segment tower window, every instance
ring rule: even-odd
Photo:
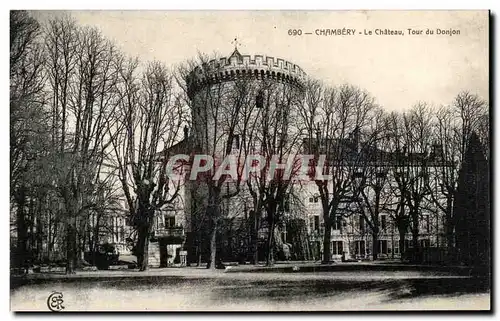
[[[379,240],[378,249],[379,253],[382,254],[388,254],[388,241],[386,240]]]
[[[232,144],[232,149],[239,149],[240,147],[240,136],[239,134],[235,134],[233,135]]]
[[[171,228],[175,227],[175,216],[165,216],[165,227],[167,228]]]
[[[335,255],[342,255],[343,253],[343,242],[341,241],[334,241],[333,240],[331,250],[332,248],[332,254]]]
[[[264,104],[264,94],[262,90],[258,92],[256,99],[256,107],[259,108],[263,108]]]
[[[355,241],[355,254],[357,255],[364,256],[366,252],[365,249],[365,241],[363,240],[359,240],[361,241]]]
[[[342,217],[340,215],[336,215],[338,216],[335,216],[335,218],[333,222],[333,229],[336,230],[341,230],[342,228]]]
[[[426,233],[429,233],[430,231],[430,217],[429,215],[425,215],[423,216],[424,220],[423,219],[424,223],[424,229]]]
[[[319,219],[319,215],[315,215],[314,218],[314,230],[317,231],[319,230],[320,223]]]
[[[365,220],[363,216],[361,214],[359,217],[359,229],[361,233],[364,233],[365,231]]]
[[[386,231],[387,227],[387,215],[381,215],[381,229],[382,231]]]

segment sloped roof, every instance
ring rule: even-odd
[[[243,56],[240,53],[236,47],[235,49],[231,55],[230,55],[229,59],[234,58],[232,57],[236,57],[237,59],[242,61],[243,60]]]

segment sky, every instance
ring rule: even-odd
[[[198,52],[210,54],[215,52],[228,57],[234,49],[233,39],[238,38],[238,50],[243,54],[261,54],[285,59],[299,65],[310,76],[330,85],[349,83],[365,89],[373,95],[381,106],[390,111],[407,109],[419,101],[424,101],[436,106],[450,103],[461,90],[469,90],[487,100],[489,93],[489,48],[488,11],[72,11],[71,15],[81,24],[98,27],[106,37],[113,40],[129,56],[137,56],[141,61],[160,60],[172,67],[196,56]],[[320,30],[355,29],[354,34],[342,35],[316,35]],[[377,35],[376,29],[401,30],[405,35]],[[36,12],[41,21],[61,12]],[[460,34],[452,35],[438,35],[436,29],[447,30],[458,30]],[[410,35],[408,28],[422,31],[421,35]],[[289,35],[289,30],[302,30],[302,35]],[[434,31],[433,35],[426,35],[426,29]]]

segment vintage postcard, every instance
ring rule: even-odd
[[[491,310],[490,95],[489,63],[490,11],[10,11],[10,309],[14,311],[367,311]]]

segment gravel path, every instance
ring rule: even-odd
[[[53,290],[63,292],[65,311],[134,311],[141,310],[181,311],[267,311],[340,310],[413,310],[417,309],[434,310],[478,309],[487,310],[490,306],[490,295],[485,280],[456,275],[439,271],[368,271],[305,272],[281,273],[277,272],[256,272],[235,268],[213,271],[201,268],[178,268],[156,269],[144,272],[130,271],[114,271],[80,272],[69,277],[62,275],[29,275],[24,284],[11,285],[11,311],[47,311],[47,298]]]

